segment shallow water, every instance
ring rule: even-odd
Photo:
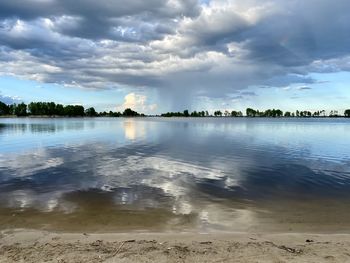
[[[350,210],[348,206],[350,199],[350,121],[346,119],[257,119],[235,118],[153,118],[39,119],[0,119],[0,228],[20,227],[74,231],[198,231],[202,232],[219,231],[292,231],[341,232],[348,231],[350,224]]]

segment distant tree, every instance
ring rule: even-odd
[[[64,116],[64,106],[61,104],[56,104],[55,115],[62,116]]]
[[[134,111],[129,108],[128,108],[124,110],[123,115],[123,116],[130,117],[135,117],[141,115],[135,111]]]
[[[329,117],[339,117],[338,112],[337,110],[334,110],[330,111]]]
[[[283,115],[283,111],[279,110],[281,109],[276,109],[278,110],[275,110],[275,116],[278,117],[282,117]]]
[[[183,114],[185,117],[189,117],[189,111],[188,110],[184,110]]]
[[[321,113],[320,111],[316,111],[314,114],[315,117],[319,117]]]
[[[223,116],[222,115],[222,112],[219,110],[214,112],[214,116],[219,117]]]
[[[85,115],[89,117],[96,117],[97,115],[97,113],[93,107],[91,107],[85,110]]]
[[[10,115],[10,107],[6,104],[0,101],[0,115]]]
[[[191,113],[190,116],[193,117],[198,117],[198,115],[197,111],[195,111]]]
[[[249,117],[255,117],[257,115],[257,111],[253,109],[249,108],[247,108],[246,111],[246,116]]]
[[[263,117],[272,117],[272,110],[269,109],[265,111],[263,115]]]
[[[28,106],[28,113],[31,115],[36,115],[51,116],[58,115],[56,116],[61,116],[65,115],[63,105],[54,103],[55,102],[31,102]]]
[[[66,116],[73,117],[84,116],[85,113],[84,108],[83,106],[77,105],[68,105],[64,107],[64,115]]]
[[[349,119],[350,115],[350,109],[347,109],[347,111],[346,109],[344,113],[345,117],[348,117]]]
[[[16,116],[27,116],[27,105],[25,103],[21,103],[19,104],[14,104],[14,112]]]
[[[37,109],[37,103],[31,102],[30,104],[29,102],[28,109],[29,113],[32,115],[37,115],[38,110]]]
[[[240,111],[231,111],[231,117],[242,117],[243,115],[244,114]]]
[[[10,106],[9,104],[9,109],[10,115],[14,115],[15,114],[14,109],[15,111],[15,104],[11,104]]]
[[[116,112],[108,111],[110,112],[106,115],[109,117],[120,117],[122,114],[120,112]]]
[[[287,111],[286,113],[285,111],[284,117],[291,117],[291,112]]]
[[[47,115],[52,116],[52,115],[56,115],[56,104],[54,102],[51,102],[47,103]]]

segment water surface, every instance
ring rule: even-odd
[[[350,225],[350,211],[348,207],[350,199],[350,121],[345,119],[260,119],[232,118],[133,118],[41,119],[20,118],[16,119],[0,119],[0,228],[21,227],[73,231],[197,231],[203,232],[218,231],[290,231],[343,232],[348,230]]]

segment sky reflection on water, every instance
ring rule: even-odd
[[[123,221],[139,216],[144,217],[163,219],[161,230],[168,229],[187,230],[191,229],[246,230],[259,225],[262,217],[266,220],[267,211],[272,218],[275,211],[279,211],[279,216],[287,215],[288,209],[281,211],[282,204],[292,204],[300,209],[300,201],[310,205],[317,210],[314,202],[318,200],[348,200],[350,189],[350,142],[347,138],[350,126],[350,122],[344,119],[308,120],[233,119],[229,118],[181,119],[106,119],[1,119],[0,134],[0,222],[5,222],[14,211],[19,215],[49,217],[49,213],[76,215],[75,221],[93,218],[90,226],[99,223],[101,219],[93,217],[91,210],[111,218],[121,218],[118,224],[114,221],[107,222],[113,230],[122,229]],[[131,221],[130,228],[146,230],[156,226]],[[332,207],[337,211],[344,208]],[[349,212],[342,210],[347,216]]]

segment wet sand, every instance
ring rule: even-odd
[[[231,262],[350,262],[350,234],[334,234],[328,235],[299,233],[277,234],[259,234],[237,233],[213,234],[196,234],[184,233],[180,234],[168,233],[119,233],[100,234],[76,233],[59,233],[34,230],[6,230],[1,232],[0,245],[0,262],[105,262]]]
[[[101,198],[97,195],[93,195],[92,198],[75,200],[74,204],[78,204],[78,209],[66,213],[58,209],[51,211],[43,211],[32,208],[19,209],[0,206],[0,231],[8,229],[16,229],[20,228],[41,230],[45,231],[79,233],[87,232],[124,233],[144,231],[151,232],[191,232],[195,233],[236,232],[259,233],[299,233],[350,234],[350,212],[347,199],[285,200],[260,201],[255,204],[230,202],[204,203],[192,202],[194,211],[187,214],[175,214],[168,208],[147,208],[141,209],[134,206],[116,205],[110,202],[108,198]]]
[[[223,209],[223,205],[205,206],[205,210],[211,212],[205,222],[201,222],[198,214],[182,215],[175,215],[165,209],[137,210],[116,209],[104,199],[100,200],[94,197],[96,204],[89,202],[87,207],[80,203],[81,209],[65,215],[60,211],[45,212],[33,209],[0,208],[0,262],[61,262],[192,262],[338,262],[350,262],[350,213],[345,200],[324,200],[303,202],[282,200],[260,203],[256,206],[238,205],[231,210]]]

